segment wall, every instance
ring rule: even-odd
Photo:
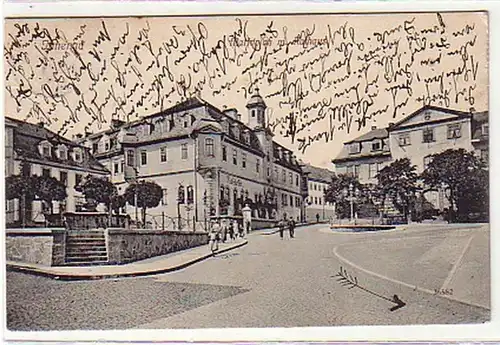
[[[208,242],[208,233],[203,233],[161,231],[157,230],[139,230],[139,231],[120,229],[108,229],[107,231],[109,264],[122,264],[178,251],[207,244]]]
[[[60,265],[64,263],[65,241],[65,236],[64,229],[17,229],[13,230],[7,230],[6,235],[6,260],[11,261],[36,264],[48,266]]]

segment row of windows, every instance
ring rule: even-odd
[[[291,195],[287,195],[286,193],[282,193],[282,197],[281,198],[282,202],[282,206],[300,207],[301,203],[301,201],[300,197],[298,197]]]
[[[49,143],[45,142],[45,143],[40,144],[41,150],[41,155],[44,157],[51,158],[52,156],[52,145]],[[56,152],[57,158],[63,160],[67,160],[68,158],[68,151],[67,147],[63,146],[59,146],[59,147]],[[74,148],[72,152],[72,156],[73,160],[77,162],[81,162],[83,159],[83,154],[81,148]]]
[[[232,156],[232,162],[234,165],[238,165],[239,158],[239,154],[237,149],[233,147]],[[247,158],[247,153],[243,152],[241,154],[241,164],[242,168],[246,168],[247,166],[248,159]],[[223,162],[228,160],[227,147],[228,146],[224,145],[222,147],[222,158]],[[261,167],[261,163],[260,159],[257,158],[256,162],[255,163],[255,171],[260,174]],[[207,148],[206,150],[206,154],[208,152]]]
[[[323,197],[313,197],[311,196],[307,198],[307,203],[310,205],[330,205],[333,203],[327,202],[325,201]]]
[[[63,183],[66,186],[68,186],[68,173],[65,171],[59,171],[59,181]],[[22,175],[25,176],[30,176],[31,174],[31,168],[28,164],[23,167]],[[51,168],[42,168],[42,176],[47,177],[51,177],[52,173]],[[80,174],[75,174],[75,186],[80,184],[82,180],[82,175]]]
[[[461,129],[461,124],[449,124],[447,130],[447,139],[457,139],[462,136]],[[430,127],[431,128],[426,128],[422,130],[422,143],[428,143],[435,142],[436,140],[435,132],[434,128]],[[406,146],[411,145],[410,133],[400,134],[399,138],[399,146]]]
[[[349,145],[349,153],[352,154],[357,154],[361,152],[361,146],[362,144],[357,142]],[[383,142],[380,140],[376,140],[371,143],[371,151],[381,151],[383,147]]]
[[[319,191],[325,191],[327,188],[327,186],[323,184],[311,182],[309,182],[309,188],[310,190]]]
[[[127,166],[135,166],[135,150],[127,150]],[[167,162],[168,158],[167,153],[167,148],[162,146],[159,150],[160,162],[161,163]],[[144,166],[148,164],[148,153],[145,149],[140,152],[140,166]],[[187,144],[181,144],[181,159],[185,160],[188,159],[188,148]],[[118,163],[115,163],[115,174],[118,170]],[[123,173],[123,166],[122,171]]]

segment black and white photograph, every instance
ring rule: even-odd
[[[479,325],[491,321],[489,138],[489,20],[487,11],[414,12],[184,15],[6,18],[4,24],[5,298],[6,327],[10,332],[325,327],[350,326]]]

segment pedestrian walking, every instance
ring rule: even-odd
[[[234,226],[233,222],[230,222],[228,226],[228,231],[230,239],[233,241],[235,240],[235,233]]]
[[[216,220],[212,225],[210,234],[209,235],[210,248],[212,252],[213,253],[219,249],[218,243],[220,238],[220,226]]]
[[[318,222],[319,224],[320,216],[317,212],[316,217],[317,224]]]
[[[296,225],[294,220],[293,217],[291,217],[288,224],[289,230],[289,232],[290,238],[294,238],[294,233],[295,227]]]
[[[239,237],[243,238],[244,236],[244,230],[242,222],[237,222]]]
[[[284,237],[284,229],[285,225],[283,220],[280,220],[278,223],[279,232],[280,234],[280,238],[283,239]]]
[[[227,222],[224,218],[221,223],[221,229],[220,234],[222,243],[225,243],[227,239],[228,228],[227,226]]]

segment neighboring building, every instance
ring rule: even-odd
[[[289,150],[273,141],[273,135],[267,127],[265,121],[266,104],[256,90],[247,103],[248,123],[243,123],[237,109],[220,110],[199,98],[191,98],[166,110],[130,123],[114,120],[109,130],[87,136],[81,141],[110,172],[112,180],[122,194],[131,180],[152,180],[163,188],[163,200],[158,207],[148,210],[148,221],[153,221],[163,214],[168,217],[190,219],[201,221],[209,217],[240,216],[245,203],[251,205],[253,218],[268,223],[284,216],[300,220],[303,213],[302,170],[294,154]],[[127,213],[134,214],[133,207],[128,207]]]
[[[462,148],[474,152],[479,156],[488,159],[488,113],[484,112],[475,114],[432,106],[425,106],[395,124],[391,123],[388,128],[379,129],[372,127],[371,131],[345,144],[341,154],[333,161],[337,173],[352,173],[359,177],[360,183],[376,183],[376,175],[381,168],[398,159],[409,158],[417,168],[417,173],[421,173],[430,161],[432,155],[450,149]],[[425,194],[426,199],[440,210],[448,206],[442,190],[441,192],[429,192]]]
[[[329,220],[334,217],[334,213],[335,211],[333,203],[327,202],[325,200],[324,193],[328,187],[334,174],[333,172],[327,169],[319,168],[308,164],[303,167],[304,172],[307,174],[308,194],[306,201],[306,222],[313,222],[317,221],[319,215],[319,221]]]
[[[84,201],[80,193],[76,192],[74,188],[83,178],[89,174],[97,176],[107,176],[109,172],[97,161],[90,154],[86,148],[62,137],[44,127],[43,123],[33,124],[5,117],[6,149],[6,176],[18,174],[29,175],[42,175],[51,176],[65,183],[67,187],[67,199],[62,202],[54,202],[53,208],[55,213],[61,213],[65,211],[76,211]],[[20,203],[17,199],[7,202],[6,222],[11,225],[16,224],[44,223],[45,219],[41,201],[36,201],[26,204],[26,211],[20,210]]]

